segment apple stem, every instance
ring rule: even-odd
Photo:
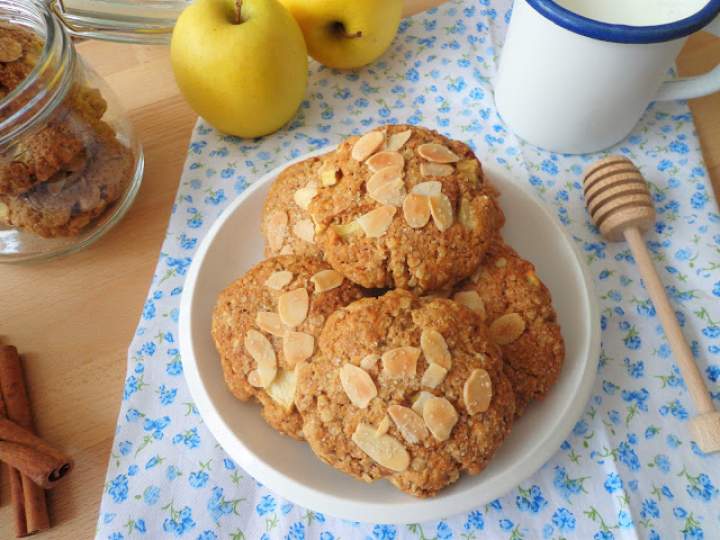
[[[241,24],[243,21],[244,23],[241,12],[242,4],[243,0],[235,0],[234,9],[235,13],[235,17],[233,23],[234,24]]]
[[[330,26],[330,31],[339,37],[347,39],[354,39],[362,37],[362,31],[358,31],[352,34],[348,33],[345,26],[342,22],[333,22]]]

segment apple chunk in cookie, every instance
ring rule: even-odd
[[[212,320],[212,335],[219,353],[226,383],[233,394],[242,401],[254,399],[261,403],[265,420],[276,429],[295,438],[302,439],[302,421],[294,405],[297,382],[296,368],[314,357],[317,350],[317,339],[326,320],[334,311],[361,297],[361,290],[316,258],[297,256],[279,256],[262,261],[219,294]]]

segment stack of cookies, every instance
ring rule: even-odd
[[[532,266],[503,241],[500,232],[504,220],[496,192],[483,176],[481,165],[468,146],[418,126],[383,126],[358,137],[350,137],[333,152],[292,165],[281,173],[271,188],[265,204],[262,225],[267,257],[221,293],[213,316],[212,330],[228,387],[238,399],[259,401],[265,421],[282,433],[307,442],[322,461],[367,483],[384,477],[401,490],[419,497],[431,496],[458,479],[463,471],[473,475],[483,470],[510,431],[513,423],[533,400],[544,397],[556,380],[563,362],[564,344],[548,292]]]

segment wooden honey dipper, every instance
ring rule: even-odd
[[[698,413],[690,422],[691,433],[702,451],[706,453],[720,451],[720,411],[716,410],[700,372],[693,359],[691,351],[682,333],[663,286],[654,267],[642,236],[655,222],[655,210],[647,183],[634,163],[623,156],[611,155],[589,166],[585,172],[584,181],[585,203],[592,219],[604,237],[611,241],[627,240],[647,290],[658,314],[673,353]]]

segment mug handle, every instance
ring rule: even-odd
[[[686,77],[665,81],[660,88],[655,100],[660,101],[683,99],[689,99],[704,96],[720,90],[720,63],[715,68],[704,74],[692,77]],[[702,29],[715,35],[720,37],[720,16],[715,18],[712,22]]]

